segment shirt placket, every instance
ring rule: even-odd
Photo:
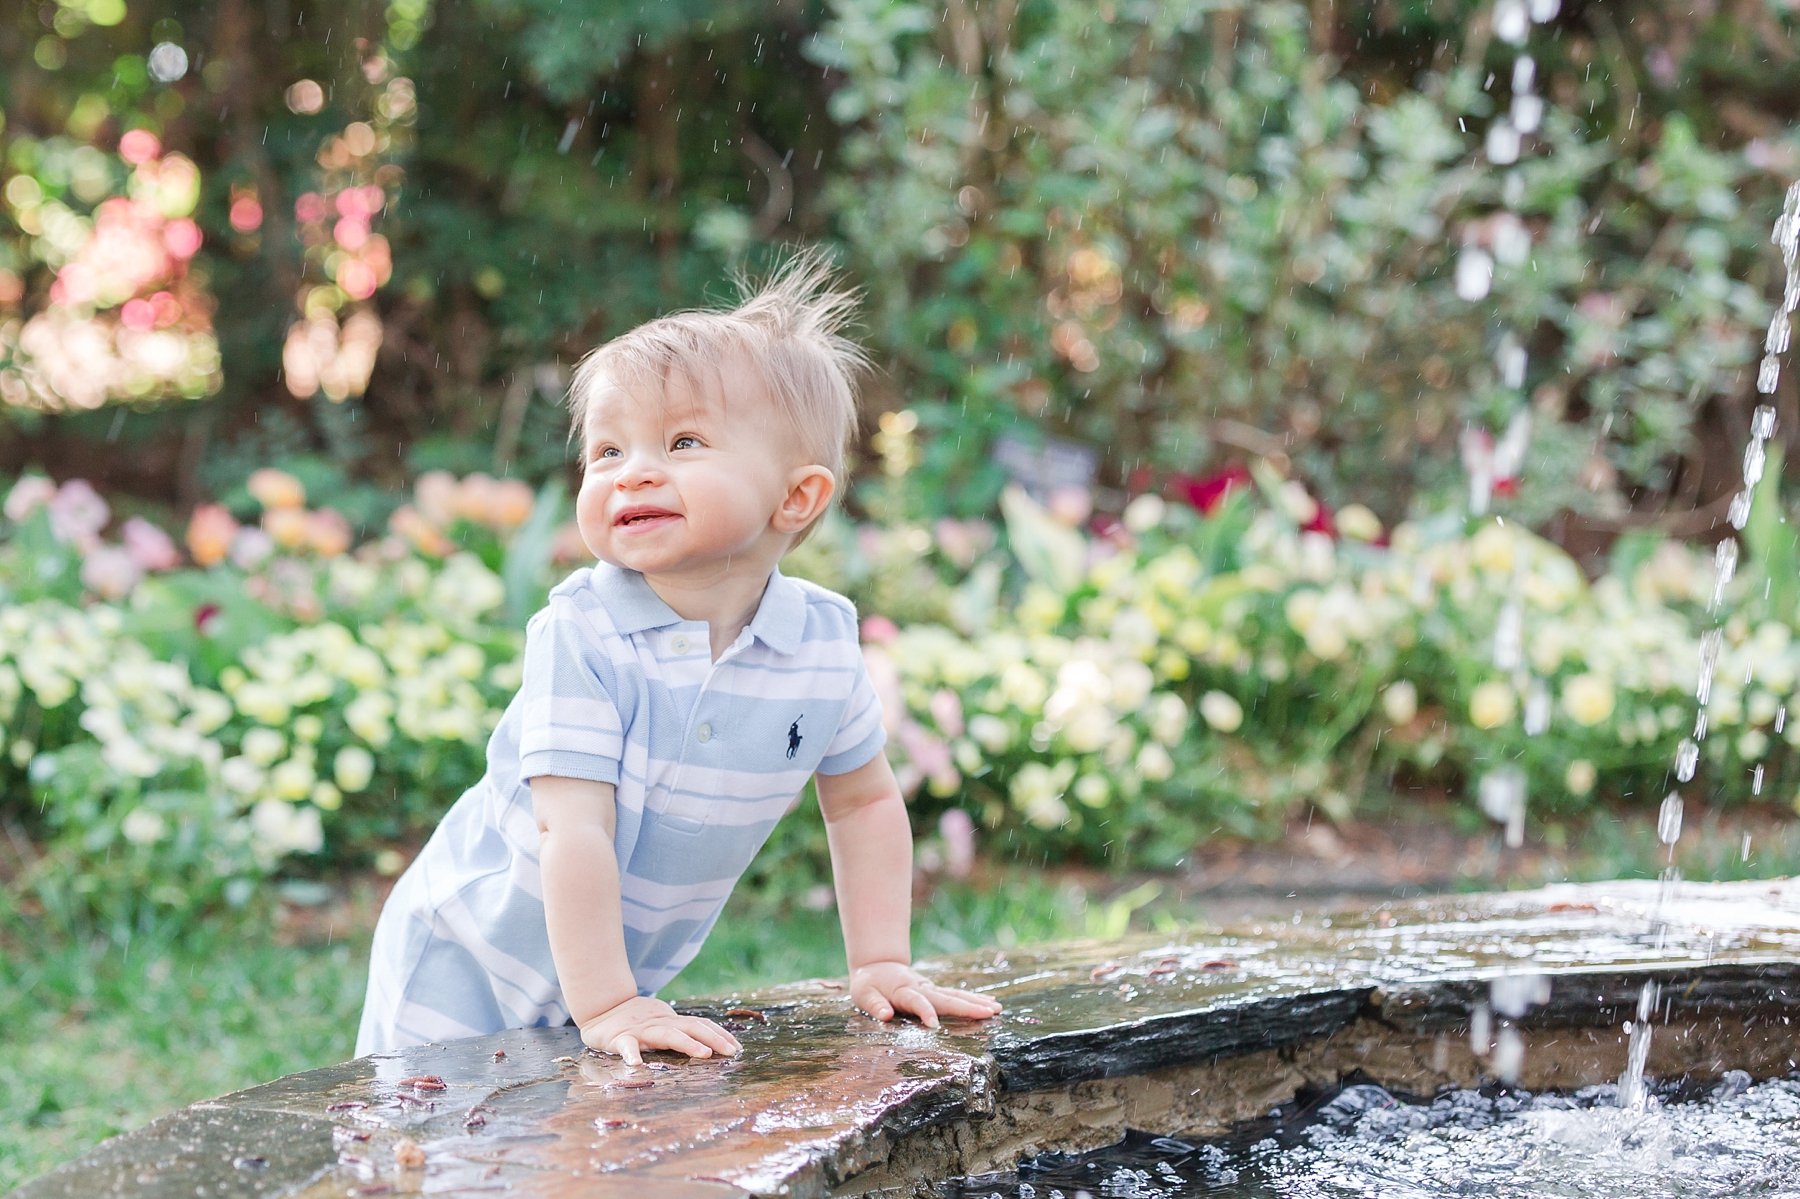
[[[714,686],[732,666],[735,658],[749,643],[751,636],[747,630],[710,665],[686,717],[675,776],[671,781],[667,813],[669,817],[704,824],[709,806],[703,796],[683,794],[682,783],[686,768],[695,755],[706,754],[717,738],[726,732],[721,719],[722,713],[708,712],[708,700]]]

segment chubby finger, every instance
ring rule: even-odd
[[[936,1028],[940,1025],[935,1007],[921,988],[914,986],[905,986],[896,991],[894,998],[897,1004],[905,1001],[905,1009],[917,1016],[927,1028]]]
[[[733,1056],[741,1051],[741,1045],[730,1032],[714,1022],[703,1018],[694,1018],[684,1023],[682,1030],[688,1035],[724,1056]]]
[[[683,1053],[692,1058],[704,1059],[712,1056],[714,1049],[691,1036],[680,1028],[664,1025],[646,1031],[646,1041],[652,1047]]]
[[[619,1054],[626,1064],[632,1066],[637,1066],[642,1064],[640,1045],[637,1037],[629,1033],[621,1033],[613,1039],[613,1051]]]
[[[984,994],[958,989],[932,986],[930,992],[941,1014],[966,1015],[992,1015],[1004,1010],[1002,1004],[992,997]]]

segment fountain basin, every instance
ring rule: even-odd
[[[877,1023],[854,1012],[838,980],[814,980],[682,1005],[730,1023],[745,1049],[734,1061],[693,1063],[665,1054],[638,1070],[585,1052],[572,1029],[521,1030],[378,1055],[286,1078],[172,1113],[20,1188],[20,1199],[98,1195],[289,1195],[317,1199],[389,1194],[597,1196],[799,1196],[930,1193],[936,1179],[1009,1167],[1023,1155],[1108,1145],[1128,1127],[1206,1136],[1353,1072],[1415,1094],[1492,1077],[1496,1061],[1471,1043],[1471,1013],[1496,997],[1542,994],[1527,974],[1549,980],[1548,999],[1506,1022],[1525,1048],[1516,1079],[1528,1089],[1574,1088],[1619,1078],[1644,982],[1660,983],[1648,1074],[1712,1077],[1737,1068],[1761,1078],[1794,1070],[1800,1046],[1800,883],[1689,884],[1659,907],[1657,883],[1619,883],[1417,901],[1159,938],[986,952],[920,964],[934,978],[995,993],[1008,1005],[1001,1018],[937,1030]]]

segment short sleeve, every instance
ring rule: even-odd
[[[870,679],[865,661],[859,649],[854,649],[855,671],[849,697],[837,730],[817,768],[817,773],[829,775],[844,774],[866,765],[883,749],[887,736],[883,723],[881,702]]]
[[[614,677],[598,632],[570,599],[557,597],[528,624],[520,696],[520,779],[555,776],[618,784],[623,750],[623,726],[606,681]]]

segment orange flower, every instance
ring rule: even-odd
[[[276,544],[284,549],[293,550],[308,542],[312,522],[310,514],[304,508],[280,506],[268,508],[263,515],[262,524],[264,530]]]
[[[343,554],[349,549],[352,538],[352,531],[346,518],[335,510],[326,508],[311,512],[308,527],[308,541],[315,552],[324,557],[333,557]]]
[[[392,514],[389,521],[390,530],[405,539],[421,552],[438,557],[445,557],[455,549],[455,545],[446,538],[435,528],[411,505],[403,505]]]
[[[204,567],[213,567],[224,560],[239,529],[238,524],[223,505],[205,504],[195,509],[185,536],[186,543],[196,563]]]
[[[305,489],[299,480],[290,474],[271,468],[262,468],[252,474],[247,483],[247,489],[253,498],[266,509],[284,509],[299,508],[305,504]]]
[[[500,530],[516,528],[528,519],[534,507],[534,495],[530,487],[520,480],[507,479],[493,483],[489,492],[487,510],[488,523]]]

